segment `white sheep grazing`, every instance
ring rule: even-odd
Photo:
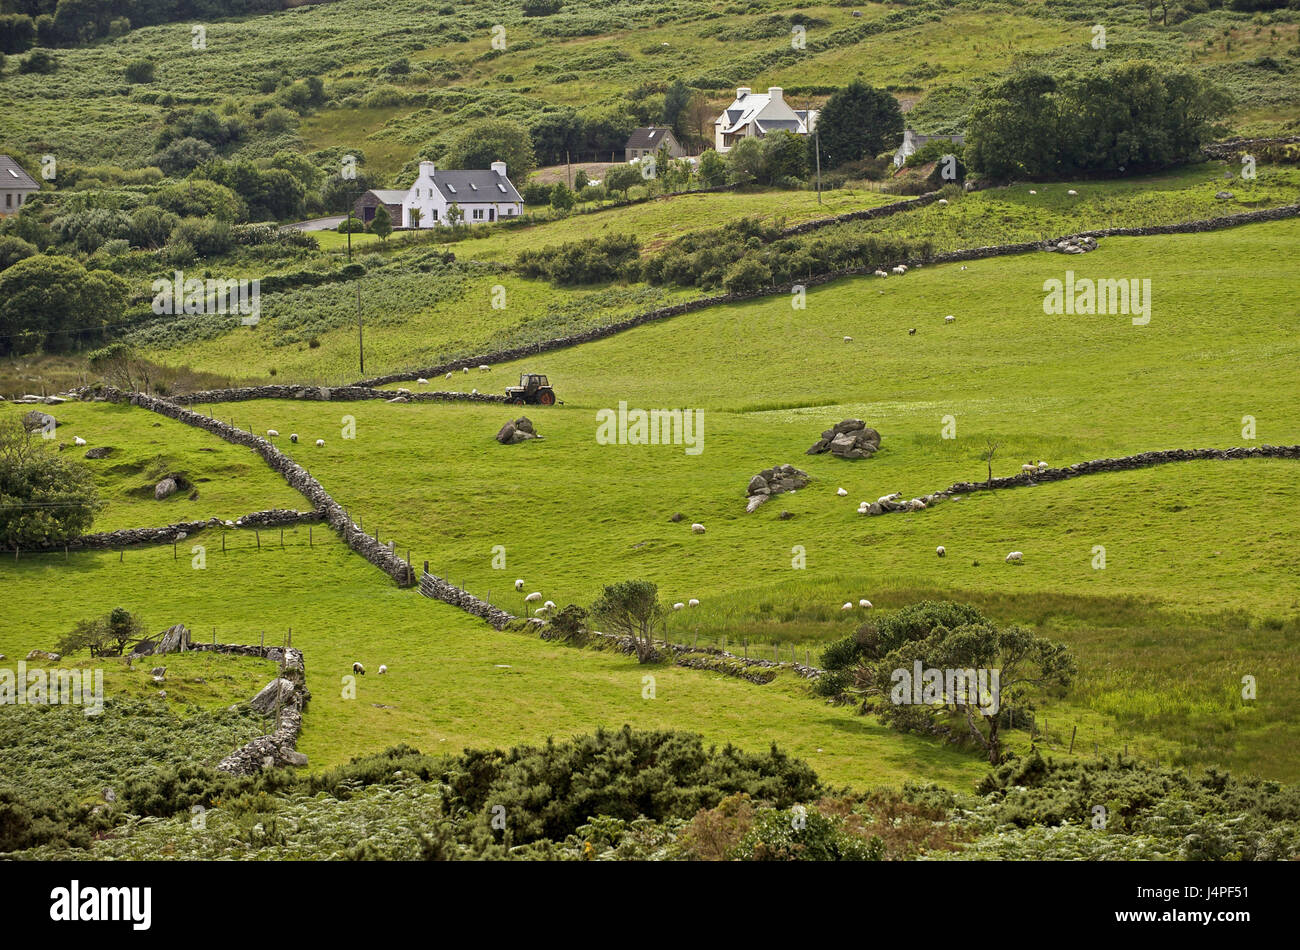
[[[297,433],[291,433],[289,437],[291,442],[291,443],[297,444],[299,438]]]
[[[877,502],[881,504],[895,500],[901,497],[901,493],[895,492],[878,498]]]
[[[1037,191],[1031,189],[1029,192],[1030,195],[1037,195]]]
[[[878,269],[874,273],[875,276],[885,278],[889,275],[886,271]]]
[[[705,526],[700,523],[693,523],[691,526],[691,530],[695,533],[700,534],[705,533]]]
[[[1037,464],[1037,468],[1041,471],[1046,469],[1050,467],[1047,462],[1040,460]]]
[[[1023,559],[1023,553],[1019,551],[1011,551],[1006,557],[1006,562],[1021,562]]]
[[[859,607],[863,609],[872,609],[873,605],[869,600],[865,599],[860,599],[859,603]]]
[[[556,610],[556,605],[554,601],[548,600],[544,602],[543,607],[549,610]]]
[[[841,609],[845,611],[851,610],[855,607],[851,602],[847,602],[843,604]]]
[[[689,607],[695,607],[699,606],[700,602],[697,598],[692,598],[688,600],[687,605]]]
[[[445,378],[449,380],[451,379],[453,375],[451,371],[447,372]]]
[[[681,602],[677,602],[672,605],[672,609],[675,611],[684,609],[685,604]]]
[[[522,590],[526,582],[522,579],[517,579],[515,582],[515,589],[518,591]]]
[[[532,603],[542,601],[542,595],[538,592],[532,592],[525,597],[525,603]]]
[[[905,273],[906,269],[903,265],[898,265],[892,268],[892,272],[897,275],[901,275]]]
[[[382,675],[387,673],[388,669],[386,665],[381,664],[378,668],[378,674]]]
[[[462,368],[462,372],[467,375],[470,371],[468,367],[467,366]]]
[[[471,394],[476,395],[478,394],[478,390],[475,388],[471,390]]]
[[[965,271],[968,269],[967,265],[961,265],[960,269],[961,271]]]
[[[1079,193],[1075,190],[1071,189],[1066,193],[1071,196],[1075,196]]]
[[[80,447],[86,446],[89,443],[83,438],[78,436],[74,438],[74,445]]]
[[[354,674],[365,675],[365,669],[363,665],[359,662],[355,662],[352,666],[353,672]]]
[[[1038,470],[1037,466],[1033,464],[1023,464],[1021,467],[1022,473],[1029,474],[1035,474]]]
[[[939,199],[937,203],[940,205],[947,205],[949,200],[945,199],[941,199],[943,198]]]
[[[948,324],[955,322],[955,316],[950,314],[945,316],[945,323]]]
[[[844,336],[843,338],[843,342],[847,343],[851,343],[854,339],[850,336]]]
[[[488,364],[480,364],[478,368],[480,372],[490,372],[491,368]]]
[[[941,545],[934,549],[934,553],[942,557],[948,553],[948,549]]]
[[[547,608],[545,606],[534,609],[534,615],[538,617],[544,617],[548,612]]]
[[[278,430],[272,429],[267,429],[267,436],[270,438],[274,438],[279,436]]]
[[[317,447],[324,447],[325,443],[324,439],[318,439],[315,443]]]
[[[837,489],[837,495],[843,497],[848,495],[848,491],[841,487]]]
[[[417,385],[427,385],[429,381],[425,378],[421,377],[417,379]]]

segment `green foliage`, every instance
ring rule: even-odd
[[[486,169],[495,161],[504,161],[511,177],[522,180],[537,166],[530,132],[517,122],[504,119],[487,119],[469,124],[449,145],[439,164],[454,169]]]
[[[379,236],[381,241],[386,240],[392,232],[393,228],[390,214],[385,206],[381,205],[377,208],[368,230]]]
[[[62,544],[86,532],[101,506],[94,480],[84,466],[60,456],[45,439],[34,434],[15,415],[0,420],[0,546],[8,550]]]
[[[576,645],[580,645],[586,641],[588,632],[586,627],[587,611],[579,605],[569,604],[559,610],[549,622],[547,632],[548,638],[561,640]]]
[[[872,157],[888,148],[896,146],[903,130],[902,111],[893,95],[856,79],[832,95],[817,117],[816,136],[807,136],[808,149],[815,148],[820,143],[823,167],[833,167],[844,163]]]
[[[884,844],[878,836],[865,841],[847,830],[842,819],[826,816],[814,809],[797,811],[761,810],[752,828],[731,852],[731,859],[761,861],[878,861],[884,859]]]
[[[358,218],[354,214],[350,214],[336,226],[335,231],[341,234],[345,234],[349,232],[358,233],[362,233],[366,231],[366,225]]]
[[[606,628],[605,632],[633,640],[639,662],[646,663],[658,657],[654,644],[655,635],[662,636],[667,613],[658,598],[658,589],[655,583],[642,580],[630,580],[606,586],[591,608],[591,614],[594,622]]]
[[[155,78],[155,63],[149,59],[135,59],[128,63],[124,70],[124,76],[127,82],[133,84],[143,84],[152,83]]]
[[[6,235],[0,237],[0,270],[6,269],[19,261],[38,253],[38,249],[32,244],[19,237]]]
[[[25,353],[41,345],[49,351],[65,351],[97,339],[104,327],[121,318],[129,287],[125,280],[105,270],[88,270],[75,260],[59,255],[41,255],[24,258],[0,273],[0,353]]]
[[[551,190],[550,204],[553,209],[560,212],[566,212],[572,209],[575,203],[575,194],[562,182],[557,182]]]
[[[73,629],[62,637],[57,644],[58,652],[65,657],[86,650],[93,657],[121,656],[128,643],[142,639],[145,632],[141,620],[124,608],[116,607],[108,614],[101,617],[79,620]]]
[[[641,245],[634,234],[616,234],[605,237],[588,239],[535,250],[523,251],[515,263],[523,276],[543,278],[564,286],[586,285],[627,277],[633,279]]]

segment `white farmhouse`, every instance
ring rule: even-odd
[[[419,165],[419,175],[403,200],[401,226],[427,228],[451,224],[449,209],[454,205],[459,209],[461,222],[469,224],[488,223],[521,215],[523,211],[523,200],[507,176],[505,162],[493,162],[489,170],[439,170],[433,161],[422,161]]]
[[[740,139],[748,137],[761,137],[768,133],[783,130],[802,135],[810,134],[815,128],[818,114],[817,110],[794,110],[785,102],[782,87],[770,87],[766,95],[754,93],[747,87],[739,87],[734,101],[715,122],[715,150],[720,153],[728,152]]]

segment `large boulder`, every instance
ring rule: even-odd
[[[130,655],[131,659],[151,655],[162,655],[175,652],[183,652],[191,643],[189,630],[182,624],[177,624],[162,632],[156,640],[147,640],[137,644]]]
[[[869,457],[879,449],[881,438],[876,430],[867,426],[861,419],[846,419],[827,430],[823,431],[819,440],[807,450],[806,454],[820,454],[828,452],[838,457],[848,459],[859,459]]]
[[[178,485],[175,478],[169,476],[164,478],[155,485],[154,494],[155,499],[160,501],[168,497],[177,491]]]
[[[22,420],[25,430],[30,432],[39,429],[47,429],[51,431],[58,426],[57,420],[51,414],[38,410],[30,410],[23,414]]]
[[[808,474],[788,464],[785,464],[766,469],[751,478],[747,487],[747,513],[754,510],[773,496],[806,487],[810,480]]]
[[[536,433],[533,423],[526,417],[522,417],[504,424],[495,436],[498,443],[509,445],[533,439],[541,439],[542,437]]]
[[[256,711],[264,715],[274,713],[278,706],[287,705],[295,690],[294,684],[286,678],[279,678],[272,681],[262,688],[250,702],[250,706]]]
[[[101,459],[109,457],[113,453],[114,449],[108,446],[97,446],[87,450],[83,456],[87,459]]]

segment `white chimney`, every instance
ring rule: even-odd
[[[503,178],[507,177],[507,166],[505,162],[501,161],[493,161],[490,166],[491,170]]]
[[[769,87],[768,93],[771,101],[776,102],[783,102],[783,89],[780,87]]]
[[[425,177],[433,178],[435,173],[436,167],[434,161],[423,161],[419,162],[420,176]]]
[[[748,87],[739,87],[737,90],[737,100],[742,99],[750,93],[751,89]]]

